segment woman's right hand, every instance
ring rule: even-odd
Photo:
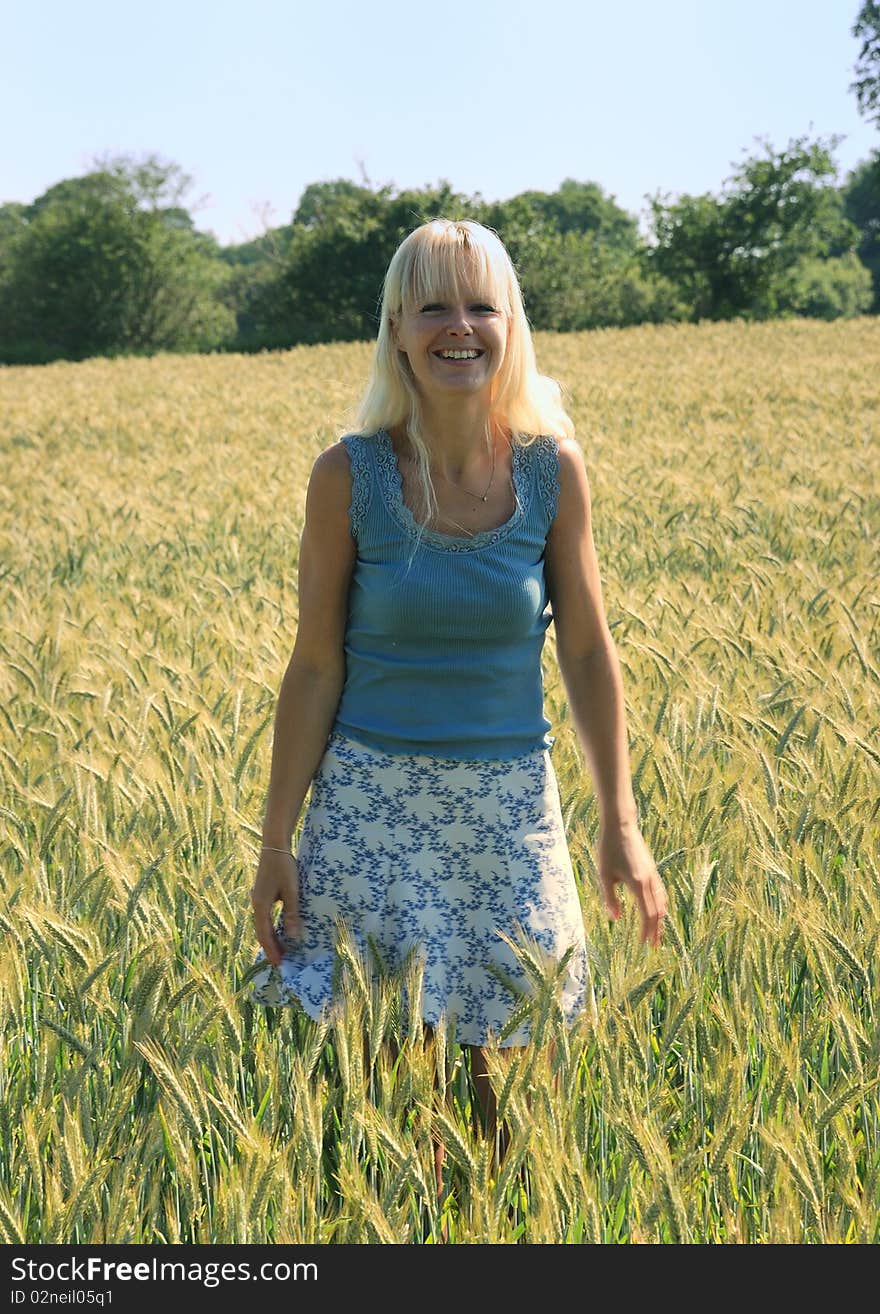
[[[273,912],[274,905],[280,901],[282,905],[281,916],[284,934],[289,937],[299,937],[301,930],[299,907],[299,874],[296,859],[292,853],[283,853],[272,850],[262,850],[251,895],[253,919],[256,935],[268,961],[274,966],[279,966],[283,958],[284,948],[276,933]]]

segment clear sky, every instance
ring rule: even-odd
[[[105,153],[156,154],[177,164],[195,180],[185,200],[198,228],[213,231],[222,243],[239,242],[289,220],[306,185],[339,177],[417,187],[446,179],[460,192],[501,200],[528,188],[552,191],[567,177],[596,182],[632,214],[644,218],[646,193],[718,192],[736,164],[762,149],[758,137],[780,150],[794,137],[845,137],[835,154],[842,176],[880,145],[880,132],[860,116],[851,90],[859,44],[850,34],[861,0],[629,0],[618,7],[605,0],[450,0],[417,6],[378,0],[159,0],[138,6],[117,0],[43,0],[5,6],[3,75],[0,81],[0,201],[30,202],[56,181],[85,173]]]

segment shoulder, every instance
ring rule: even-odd
[[[575,437],[563,436],[552,434],[539,434],[531,437],[520,445],[533,454],[533,459],[539,464],[557,467],[560,473],[573,474],[577,468],[584,469],[584,459],[581,446]]]
[[[583,452],[580,444],[574,436],[568,436],[558,437],[554,436],[552,440],[556,447],[561,472],[572,474],[577,470],[585,468]]]
[[[315,460],[313,467],[313,474],[317,473],[319,478],[326,480],[340,479],[344,475],[350,474],[351,460],[350,443],[359,435],[345,435],[322,451]]]
[[[532,449],[537,478],[544,504],[552,525],[573,505],[583,507],[584,503],[589,501],[589,489],[584,458],[581,446],[575,437],[550,434],[542,434],[532,439],[528,445]]]
[[[371,447],[374,443],[374,436],[354,433],[344,435],[320,453],[314,462],[311,478],[327,489],[336,487],[338,491],[351,491],[352,472],[357,472],[364,462]]]
[[[352,488],[352,462],[345,439],[340,439],[321,452],[314,461],[308,483],[307,500],[309,506],[322,511],[344,508],[347,513]]]
[[[370,447],[375,444],[375,436],[352,433],[344,436],[320,453],[313,466],[307,494],[307,513],[319,516],[340,525],[344,522],[353,537],[359,538],[372,498],[372,488]]]
[[[556,444],[560,484],[560,494],[577,490],[588,491],[588,478],[583,450],[580,444],[573,435],[553,439]]]
[[[557,509],[551,529],[553,536],[559,538],[572,532],[580,533],[589,528],[591,516],[591,500],[590,485],[583,450],[575,436],[567,436],[554,439],[556,445],[558,465],[558,486]]]

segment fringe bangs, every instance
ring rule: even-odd
[[[512,268],[504,247],[494,233],[468,221],[457,223],[435,220],[416,231],[422,240],[416,240],[412,233],[397,252],[401,262],[387,289],[389,310],[407,312],[433,300],[458,299],[464,290],[510,316],[513,310]]]

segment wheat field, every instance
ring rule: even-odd
[[[880,930],[880,454],[878,440],[880,321],[667,325],[536,338],[540,366],[562,381],[587,461],[606,610],[623,669],[633,777],[642,830],[669,891],[663,948],[640,947],[632,904],[612,927],[594,889],[597,807],[554,659],[552,626],[545,651],[546,706],[557,737],[554,761],[583,909],[592,971],[588,1007],[572,1029],[562,1026],[552,980],[533,962],[535,1039],[525,1051],[489,1056],[510,1146],[499,1166],[475,1122],[466,1064],[441,1032],[433,1049],[402,1018],[395,982],[374,982],[350,953],[338,1013],[326,1026],[250,1003],[247,979],[256,948],[248,906],[268,775],[274,703],[297,629],[296,566],[307,476],[316,454],[346,429],[370,359],[370,344],[300,348],[277,354],[106,360],[0,370],[2,637],[0,641],[0,1012],[0,1238],[9,1243],[875,1243],[880,1240],[880,1039],[877,961]],[[448,1155],[443,1195],[433,1191],[431,1125],[442,1128]]]

